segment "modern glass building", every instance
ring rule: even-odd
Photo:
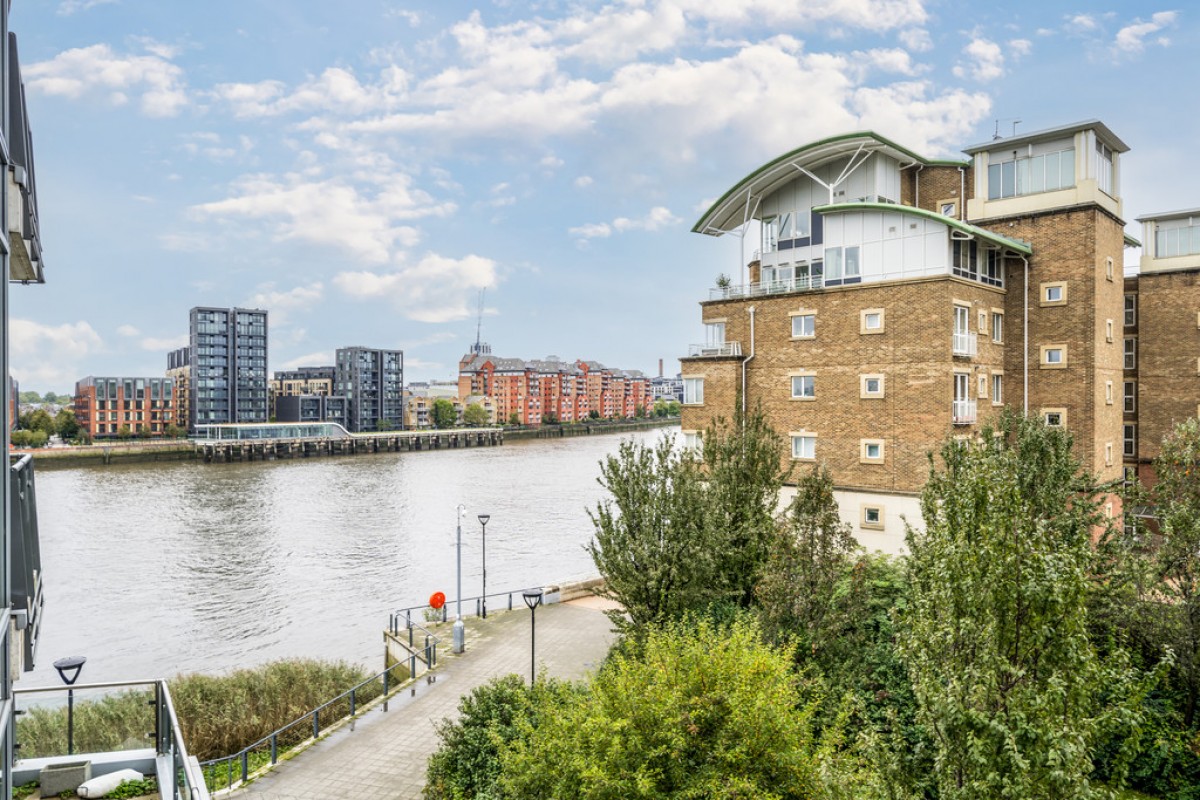
[[[195,307],[191,310],[189,323],[191,376],[188,408],[190,429],[206,424],[267,422],[269,414],[267,358],[268,336],[268,311],[255,309]]]
[[[384,350],[361,347],[349,347],[336,350],[336,377],[334,393],[348,398],[349,405],[348,412],[349,429],[355,433],[402,429],[404,425],[403,412],[403,351]]]

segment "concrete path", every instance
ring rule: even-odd
[[[465,653],[459,656],[442,655],[435,684],[418,681],[415,698],[407,693],[391,701],[387,713],[377,707],[355,723],[354,729],[342,729],[247,786],[232,792],[232,799],[297,800],[348,797],[420,799],[427,761],[438,745],[433,723],[456,714],[459,698],[494,677],[512,673],[530,676],[530,613],[523,608],[518,611],[491,614],[486,621],[467,617]],[[606,602],[593,598],[569,603],[545,606],[537,610],[536,637],[538,668],[557,678],[579,678],[596,668],[615,638],[603,610]],[[450,626],[443,626],[445,642],[450,641]]]

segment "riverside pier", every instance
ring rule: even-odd
[[[193,444],[197,456],[207,463],[217,462],[262,461],[295,458],[463,448],[502,445],[505,435],[501,428],[488,428],[406,431],[385,431],[353,435],[336,422],[315,423],[279,423],[199,425]]]

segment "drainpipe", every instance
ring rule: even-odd
[[[1022,256],[1024,267],[1024,289],[1023,344],[1023,414],[1028,417],[1029,405],[1029,323],[1029,265],[1027,257]]]
[[[747,407],[747,398],[746,394],[747,382],[747,364],[755,357],[755,306],[751,306],[747,309],[750,316],[750,354],[742,361],[742,411],[744,420]]]

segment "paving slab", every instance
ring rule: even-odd
[[[228,795],[235,800],[309,800],[315,798],[370,797],[404,800],[420,798],[425,781],[426,762],[438,745],[434,725],[444,718],[457,716],[458,699],[493,678],[515,672],[528,679],[531,670],[530,614],[526,609],[489,613],[489,619],[467,618],[464,654],[439,653],[440,664],[433,684],[420,679],[414,693],[404,693],[391,701],[387,713],[377,708],[293,758],[278,765],[271,772]],[[609,604],[584,600],[539,607],[536,620],[536,656],[538,670],[558,678],[578,680],[596,669],[616,637],[603,610]],[[444,625],[439,636],[449,643],[450,625]]]

